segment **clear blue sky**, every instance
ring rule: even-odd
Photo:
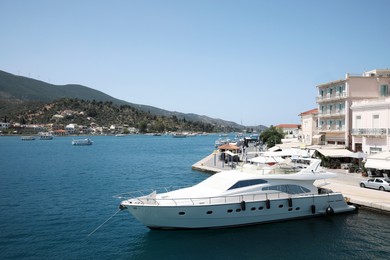
[[[344,78],[346,73],[361,73],[368,70],[390,68],[390,0],[374,0],[282,1],[176,0],[141,1],[125,0],[121,1],[83,0],[0,0],[0,70],[60,85],[74,83],[84,85],[129,102],[153,106],[172,111],[205,115],[248,125],[275,125],[283,123],[300,123],[299,113],[315,108],[316,85]]]

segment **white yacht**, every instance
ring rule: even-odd
[[[297,173],[291,174],[261,174],[239,170],[225,171],[215,174],[198,184],[191,187],[160,193],[154,191],[148,195],[134,196],[121,202],[120,209],[129,211],[137,220],[151,229],[188,229],[233,227],[300,218],[328,215],[336,213],[349,212],[355,210],[355,206],[347,204],[345,199],[341,193],[334,193],[329,190],[319,188],[314,185],[313,181],[335,177],[334,173],[319,171],[320,159],[306,159],[312,162],[309,166]]]

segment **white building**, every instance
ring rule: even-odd
[[[375,100],[366,100],[354,102],[351,107],[352,113],[352,128],[351,132],[352,138],[352,149],[356,151],[362,151],[368,154],[373,154],[389,150],[390,148],[390,97],[387,97],[389,93],[388,93],[382,97]]]
[[[285,136],[285,139],[298,139],[300,130],[300,125],[298,124],[278,124],[280,125],[276,125],[275,128],[279,128],[280,129],[284,132]]]
[[[321,144],[321,135],[316,135],[317,130],[318,126],[318,109],[316,108],[311,110],[303,112],[300,114],[301,118],[301,123],[300,138],[299,138],[301,142],[302,143],[306,145]]]
[[[70,124],[66,126],[65,129],[69,134],[75,134],[78,129],[77,130],[77,125],[75,124]]]
[[[0,129],[8,129],[10,127],[10,123],[8,123],[0,122]]]

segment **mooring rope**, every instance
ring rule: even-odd
[[[122,210],[120,209],[117,211],[105,221],[89,234],[88,237],[94,233],[106,223],[118,213]]]

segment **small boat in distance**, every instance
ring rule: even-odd
[[[140,222],[151,229],[185,229],[222,228],[249,225],[294,219],[329,215],[353,211],[357,208],[352,205],[348,205],[343,195],[314,185],[314,181],[336,177],[336,174],[318,170],[321,161],[317,159],[308,159],[311,165],[295,174],[268,174],[262,175],[255,172],[248,172],[239,170],[223,171],[215,174],[198,184],[191,187],[174,190],[167,189],[161,193],[155,190],[151,193],[130,193],[130,199],[123,200],[120,204],[119,209],[128,211]],[[126,198],[119,195],[118,198]]]
[[[76,139],[72,140],[72,145],[82,146],[83,145],[92,145],[93,143],[93,141],[88,138],[84,138],[86,139]]]
[[[21,140],[24,141],[31,141],[37,139],[33,136],[21,136]]]
[[[40,132],[39,135],[39,139],[42,140],[51,140],[53,139],[53,135],[47,132]]]
[[[174,133],[173,136],[175,138],[186,138],[187,136],[187,134],[185,133]]]

